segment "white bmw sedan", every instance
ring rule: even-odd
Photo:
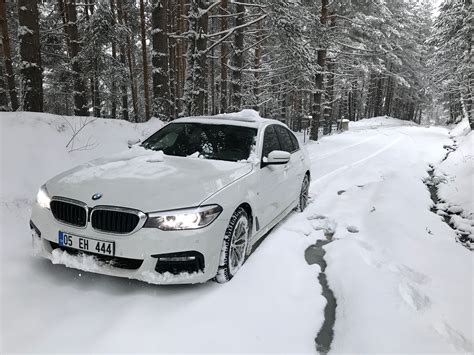
[[[141,143],[122,153],[95,160],[67,171],[51,179],[40,188],[32,212],[30,224],[35,252],[55,263],[86,271],[140,280],[157,284],[198,283],[213,279],[221,283],[229,281],[241,267],[257,241],[295,208],[302,210],[307,206],[310,179],[309,160],[294,134],[283,124],[275,120],[226,116],[178,119],[166,125]]]

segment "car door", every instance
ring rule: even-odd
[[[295,202],[299,193],[303,179],[303,162],[304,156],[303,156],[296,138],[285,126],[277,125],[275,129],[280,144],[281,150],[291,153],[291,158],[285,167],[286,179],[286,184],[282,187],[285,192],[283,195],[286,197],[285,202],[285,208]]]
[[[257,215],[258,220],[257,229],[263,228],[267,226],[282,212],[285,207],[286,199],[285,193],[283,189],[287,181],[287,165],[267,165],[259,168],[257,179]],[[275,125],[270,125],[265,128],[263,138],[261,158],[266,157],[272,150],[281,150],[280,144],[275,129]]]

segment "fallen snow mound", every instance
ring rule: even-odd
[[[214,117],[218,118],[235,120],[247,122],[259,122],[264,120],[265,119],[261,117],[258,112],[252,109],[245,109],[238,112],[221,114]]]

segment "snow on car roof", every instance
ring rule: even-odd
[[[173,122],[197,122],[201,123],[222,124],[231,124],[240,126],[253,127],[257,128],[261,125],[265,123],[269,123],[284,124],[279,121],[272,119],[262,118],[257,111],[250,109],[245,109],[241,111],[233,113],[227,113],[210,116],[202,116],[179,118]]]

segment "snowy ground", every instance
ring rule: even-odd
[[[0,113],[1,144],[0,235],[1,265],[1,352],[100,352],[315,353],[314,339],[324,320],[323,310],[326,303],[317,278],[320,267],[307,265],[304,258],[306,247],[331,234],[333,241],[326,246],[327,276],[337,302],[332,352],[379,353],[440,353],[473,351],[473,254],[455,241],[455,233],[440,217],[430,211],[432,202],[423,181],[431,164],[437,165],[447,154],[443,146],[453,144],[446,129],[414,126],[400,121],[381,118],[362,121],[352,125],[350,132],[328,137],[307,146],[313,161],[312,202],[304,214],[293,214],[273,230],[230,283],[164,287],[81,272],[31,257],[29,229],[29,206],[38,187],[49,177],[67,168],[95,157],[125,149],[127,138],[143,137],[161,125],[158,120],[136,126],[122,121],[98,120],[85,127],[74,142],[74,152],[67,151],[74,119],[42,114]],[[459,165],[467,162],[452,155]],[[450,168],[443,169],[449,180]]]

